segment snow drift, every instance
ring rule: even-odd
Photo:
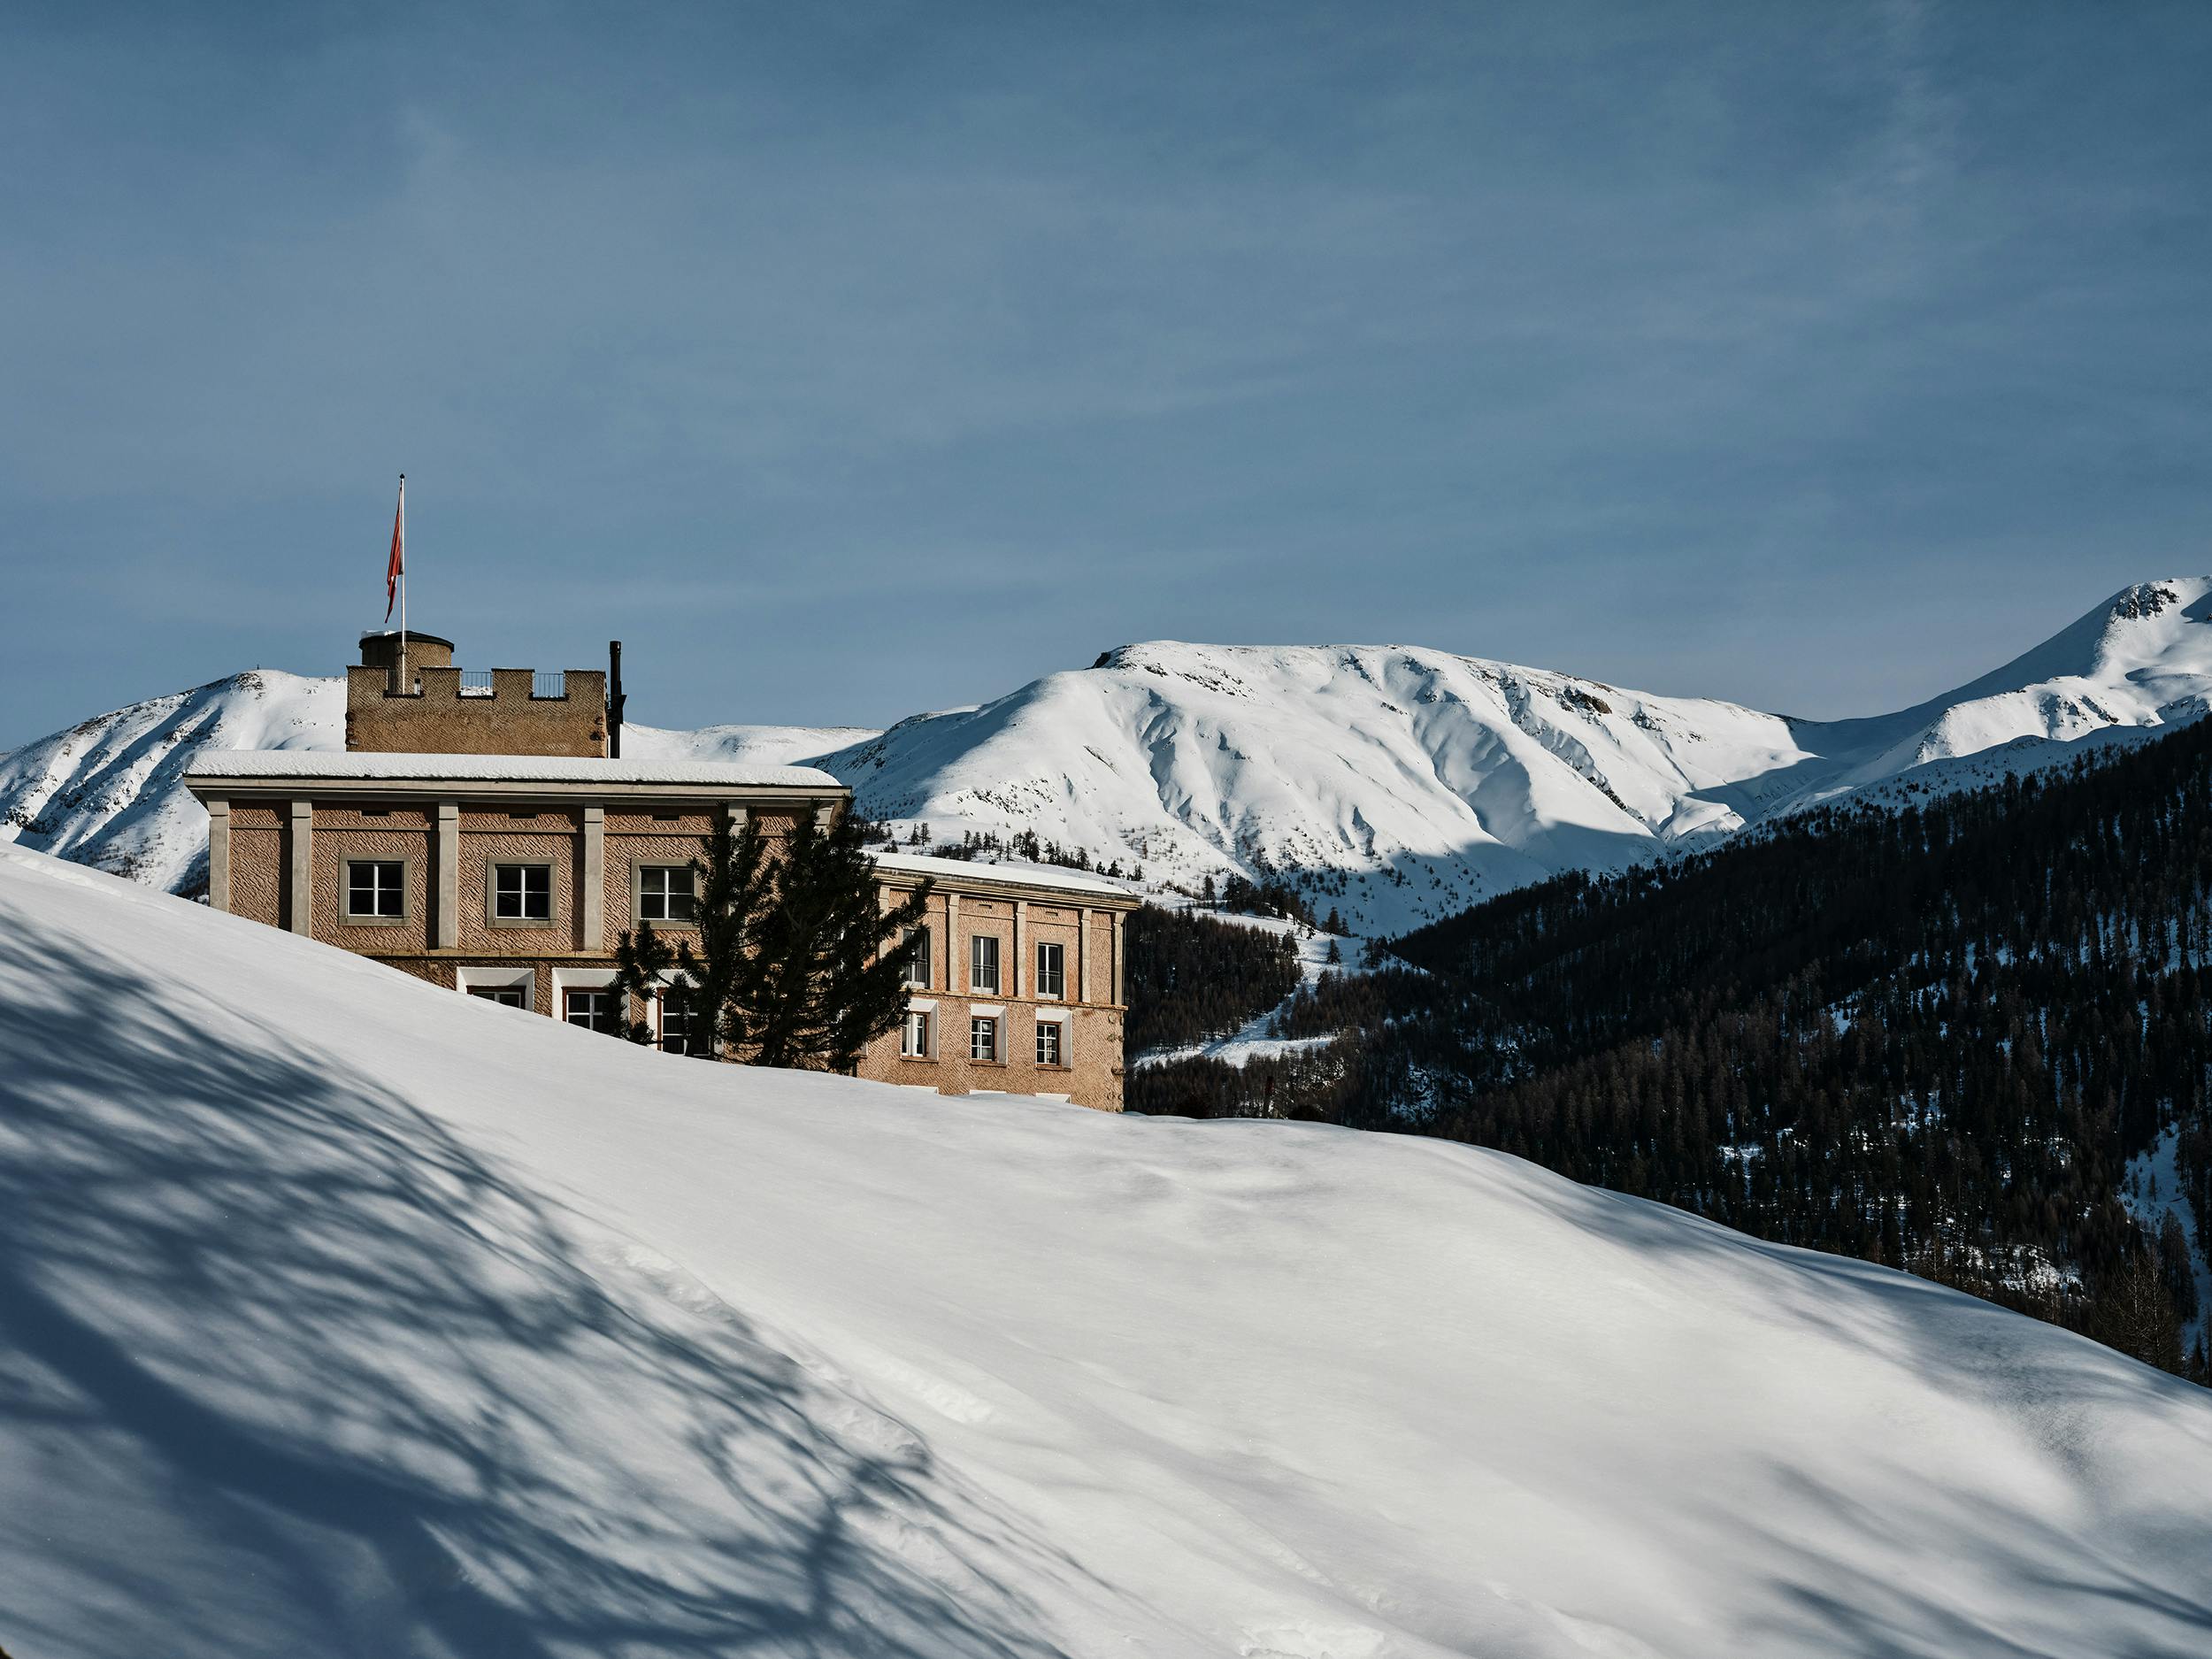
[[[1571,1185],[1511,1158],[1430,1141],[1280,1125],[1148,1120],[694,1064],[433,989],[366,961],[39,855],[0,853],[0,1644],[24,1659],[326,1655],[2198,1655],[2212,1643],[2212,1397],[2055,1329],[1867,1264],[1761,1245],[1677,1212]]]
[[[1028,831],[1103,863],[1140,864],[1156,888],[1275,869],[1308,872],[1322,910],[1335,905],[1359,932],[1394,932],[1566,868],[1614,869],[1674,849],[1705,847],[1769,816],[1870,787],[1891,795],[1970,786],[2062,757],[2083,739],[2125,739],[2202,712],[2212,683],[2212,579],[2192,577],[2127,588],[2037,649],[1958,690],[1889,716],[1825,724],[1791,719],[1721,701],[1658,696],[1547,671],[1403,646],[1229,647],[1158,641],[1110,650],[1089,669],[1048,675],[979,708],[914,717],[881,733],[817,727],[716,726],[687,733],[626,726],[626,750],[636,758],[819,764],[854,788],[864,810],[907,831],[926,823],[935,841]],[[0,835],[181,892],[204,878],[204,824],[178,780],[193,754],[211,747],[342,748],[342,685],[261,672],[114,712],[0,758]]]

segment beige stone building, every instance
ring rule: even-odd
[[[1125,917],[1136,902],[1120,885],[1079,872],[887,853],[875,859],[882,887],[902,899],[926,878],[933,884],[925,918],[909,945],[909,1010],[904,1031],[870,1051],[860,1069],[863,1076],[957,1094],[992,1091],[1053,1096],[1118,1111],[1122,1106]]]
[[[691,923],[693,871],[717,820],[757,819],[771,836],[787,833],[803,815],[844,810],[850,794],[829,774],[812,768],[700,761],[650,762],[609,757],[604,676],[595,671],[466,672],[452,665],[449,642],[411,634],[403,664],[393,634],[373,634],[348,677],[348,751],[208,751],[184,780],[210,813],[210,905],[352,950],[448,988],[600,1030],[641,1015],[669,1049],[699,1041],[660,1008],[617,1010],[611,987],[618,935],[644,921],[678,934]],[[885,854],[877,858],[887,908],[926,878],[933,885],[926,921],[909,941],[910,1001],[904,1028],[880,1040],[862,1060],[861,1076],[952,1094],[987,1091],[1055,1097],[1107,1110],[1122,1107],[1124,918],[1136,900],[1118,884],[1071,872]]]

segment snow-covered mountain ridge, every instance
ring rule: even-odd
[[[0,1643],[27,1659],[296,1659],[296,1655],[991,1659],[1216,1655],[1259,1659],[1671,1659],[2193,1654],[2212,1625],[2212,1396],[2061,1330],[1870,1263],[1757,1242],[1678,1210],[1575,1185],[1502,1153],[1308,1125],[1150,1119],[911,1092],[841,1078],[700,1064],[439,990],[339,950],[27,852],[0,848]]]
[[[1655,695],[1568,674],[1403,646],[1251,647],[1153,641],[1111,649],[1086,669],[1050,674],[976,708],[915,716],[879,734],[826,728],[718,726],[691,733],[626,727],[637,754],[814,761],[854,787],[863,809],[907,835],[926,824],[932,842],[1026,832],[1101,863],[1138,864],[1160,890],[1273,869],[1303,873],[1321,909],[1337,906],[1356,931],[1392,932],[1566,868],[1614,869],[1674,849],[1705,847],[1763,818],[1859,790],[1907,798],[1915,788],[1964,787],[2062,757],[2084,737],[2139,735],[2204,710],[2212,686],[2212,578],[2183,578],[2130,587],[2021,657],[1952,692],[1885,716],[1829,723],[1795,719],[1718,700]],[[189,890],[204,855],[197,813],[175,780],[196,748],[278,741],[335,748],[343,741],[339,682],[262,672],[138,704],[0,758],[0,834],[173,888]]]

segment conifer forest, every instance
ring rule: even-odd
[[[2212,721],[2128,752],[1892,810],[1863,804],[1803,813],[1716,852],[1609,876],[1568,875],[1509,894],[1390,942],[1391,964],[1368,975],[1325,974],[1278,1017],[1278,1035],[1337,1037],[1325,1046],[1236,1068],[1197,1058],[1138,1069],[1128,1094],[1133,1109],[1194,1115],[1286,1115],[1494,1146],[1584,1181],[1666,1202],[1763,1238],[1880,1260],[2084,1331],[2170,1371],[2208,1378],[2202,1335],[2184,1348],[2209,1263],[2182,1221],[2212,1212]],[[1152,990],[1133,941],[1133,992]],[[1163,1022],[1133,1014],[1132,1041]]]

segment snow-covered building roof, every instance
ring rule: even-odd
[[[1099,875],[1059,866],[1022,862],[989,862],[889,852],[872,854],[876,867],[887,872],[926,876],[964,886],[995,882],[1134,902],[1140,895],[1132,885]]]
[[[272,780],[638,785],[695,785],[719,787],[780,787],[841,791],[842,786],[830,773],[813,767],[689,759],[635,760],[583,757],[543,757],[445,753],[359,753],[299,750],[210,750],[195,757],[187,780]]]

